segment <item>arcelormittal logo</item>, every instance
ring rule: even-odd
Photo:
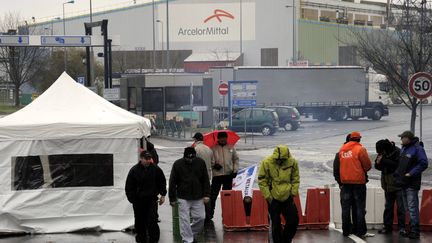
[[[204,23],[206,23],[212,19],[215,18],[221,23],[222,21],[221,17],[225,17],[227,18],[234,19],[235,17],[231,14],[225,11],[220,9],[216,9],[215,11],[214,9],[214,14],[210,16],[204,20]]]

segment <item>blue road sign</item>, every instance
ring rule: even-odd
[[[232,107],[256,107],[257,103],[256,99],[257,95],[257,87],[258,81],[228,81],[228,93],[229,123],[230,127],[232,123]]]
[[[29,45],[29,36],[25,36],[9,35],[11,36],[5,35],[0,35],[0,46],[25,46]]]
[[[231,101],[232,106],[237,107],[252,107],[256,106],[257,102],[256,103],[257,89],[257,81],[229,81],[229,98]]]
[[[41,36],[41,45],[44,46],[91,46],[91,37],[89,36]]]
[[[256,107],[257,103],[256,100],[232,100],[232,105],[235,107]]]

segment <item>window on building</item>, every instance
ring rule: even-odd
[[[11,170],[12,180],[12,190],[31,190],[43,188],[85,187],[92,187],[113,186],[114,177],[113,168],[113,154],[58,154],[56,155],[26,156],[21,156],[13,157]]]
[[[358,57],[356,47],[352,46],[340,46],[339,49],[339,65],[345,66],[360,65],[358,59]]]
[[[278,66],[278,48],[262,48],[261,51],[261,66]]]
[[[316,20],[316,22],[319,18],[319,14],[317,9],[310,9],[302,8],[301,13],[302,20],[303,19],[312,20]]]
[[[165,93],[166,111],[173,111],[190,110],[190,87],[165,87]],[[202,88],[200,85],[199,87],[193,86],[193,105],[199,106],[203,105]]]
[[[152,112],[162,112],[163,110],[163,106],[164,102],[163,97],[163,88],[143,88],[142,91],[142,109],[143,113]]]

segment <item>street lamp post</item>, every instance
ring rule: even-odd
[[[293,9],[292,24],[292,57],[293,65],[296,60],[296,28],[295,24],[296,20],[296,8],[295,1],[297,0],[293,0],[292,3],[292,5],[288,5],[284,6],[287,8],[291,8]]]
[[[90,57],[89,59],[91,68],[90,73],[90,80],[87,81],[89,86],[91,86],[93,84],[94,76],[94,55],[93,46],[91,46],[90,49]],[[93,21],[92,14],[92,0],[90,0],[89,5],[90,3],[90,23],[94,22]]]
[[[153,72],[157,71],[156,70],[156,61],[155,40],[155,4],[154,0],[152,0],[152,23],[153,39],[153,55],[152,60]]]
[[[51,35],[55,34],[54,33],[53,28],[54,24],[53,26],[55,20],[56,21],[62,19],[59,17],[54,17],[56,18],[52,18],[51,21]]]
[[[167,72],[171,71],[170,70],[170,58],[169,51],[170,53],[169,44],[169,0],[166,0],[166,29],[167,35],[166,33],[167,39],[167,44],[166,63]]]
[[[297,0],[293,0],[293,61],[297,61],[297,56],[296,43],[297,45],[296,36],[296,8],[295,1]]]
[[[161,49],[163,54],[164,48],[163,44],[164,40],[163,33],[164,33],[163,29],[163,25],[164,25],[162,20],[157,20],[155,21],[161,24]],[[162,59],[162,68],[163,66],[163,57]]]
[[[56,18],[52,18],[51,21],[51,35],[52,37],[54,33],[53,29],[54,25],[53,26],[54,22],[54,21],[62,19],[59,17],[54,17]],[[51,47],[51,56],[53,52],[53,48],[55,47]]]
[[[240,55],[242,55],[243,50],[242,35],[242,0],[240,0]]]
[[[340,19],[339,10],[340,9],[336,10],[336,15],[337,15],[336,17],[337,21],[336,19],[337,27],[337,56],[338,54],[337,59],[337,65],[338,67],[340,63],[339,59],[340,57],[339,53],[340,45],[339,41],[340,37],[339,26],[340,28]]]
[[[63,33],[64,37],[66,35],[65,20],[65,5],[68,4],[73,4],[74,2],[74,0],[69,0],[71,1],[64,2],[63,5]],[[67,56],[66,47],[64,47],[64,71],[67,71]]]

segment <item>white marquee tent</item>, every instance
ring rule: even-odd
[[[132,165],[138,161],[139,138],[150,136],[150,124],[149,120],[126,111],[112,104],[85,87],[77,83],[64,72],[51,87],[29,105],[10,115],[0,119],[0,232],[22,232],[45,233],[70,232],[84,229],[107,230],[121,230],[133,225],[133,215],[131,207],[125,196],[124,187],[127,174]]]

